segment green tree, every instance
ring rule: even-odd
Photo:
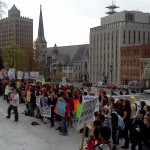
[[[17,45],[13,44],[15,45],[12,45],[5,47],[1,49],[2,57],[2,58],[4,65],[5,68],[16,68],[19,64],[20,63],[18,59],[20,55],[20,51]]]

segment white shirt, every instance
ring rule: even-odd
[[[13,96],[12,94],[12,99],[10,103],[11,104],[14,106],[18,106],[19,104],[19,95],[18,94],[14,94]]]

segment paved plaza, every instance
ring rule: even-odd
[[[80,145],[81,141],[82,134],[78,133],[75,130],[76,126],[74,123],[74,128],[68,128],[69,134],[68,136],[62,136],[58,134],[60,133],[54,129],[58,126],[55,125],[55,128],[51,128],[47,125],[42,123],[37,119],[33,117],[25,116],[23,113],[25,108],[25,104],[20,104],[19,107],[19,121],[18,123],[14,122],[14,117],[13,113],[12,116],[10,120],[5,118],[7,114],[7,109],[9,105],[9,104],[5,103],[7,102],[1,99],[4,97],[0,97],[0,146],[1,144],[0,150],[78,150]],[[41,125],[34,126],[30,125],[32,121],[36,121]],[[120,146],[123,145],[124,140],[120,140],[119,150],[121,150]],[[150,104],[150,101],[145,101],[149,104]]]

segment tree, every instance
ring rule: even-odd
[[[5,13],[3,9],[7,7],[7,4],[4,2],[0,0],[0,20],[2,18],[4,13]]]
[[[6,69],[11,68],[16,68],[20,62],[18,58],[19,58],[20,54],[20,51],[17,45],[13,44],[14,45],[6,46],[5,48],[1,48],[2,60],[3,60],[4,68],[8,68]]]

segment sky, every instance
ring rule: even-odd
[[[7,8],[3,10],[5,11],[5,13],[2,18],[4,18],[8,16],[8,10],[10,10],[14,3],[19,10],[20,10],[21,14],[21,16],[28,17],[32,19],[33,19],[33,39],[36,40],[38,32],[38,27],[40,8],[40,3],[42,6],[43,19],[45,36],[47,43],[48,47],[53,47],[55,43],[59,46],[77,45],[82,44],[88,44],[89,42],[89,38],[90,28],[92,28],[100,25],[100,18],[106,16],[105,12],[107,12],[107,8],[104,8],[107,6],[111,4],[112,4],[112,0],[1,0],[3,1],[7,4]],[[115,0],[115,4],[120,7],[117,11],[130,10],[137,10],[145,12],[150,12],[150,0]]]

